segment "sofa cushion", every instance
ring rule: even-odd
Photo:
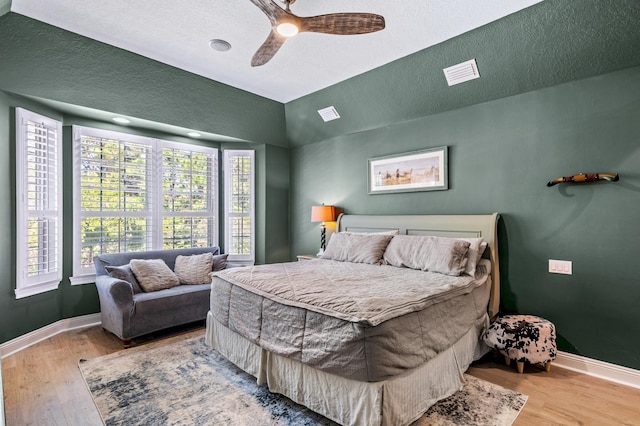
[[[210,253],[186,256],[178,255],[176,258],[174,272],[179,279],[181,284],[203,284],[210,283],[211,279],[209,275],[213,270],[214,256]]]
[[[203,284],[199,285],[180,285],[165,290],[161,292],[145,293],[141,293],[134,296],[135,311],[138,318],[149,314],[168,315],[168,311],[177,311],[186,309],[187,311],[195,306],[204,306],[208,312],[211,288],[210,284]],[[206,314],[201,319],[205,318]],[[205,304],[203,300],[207,301]]]
[[[131,284],[134,294],[137,294],[143,292],[143,290],[134,275],[130,265],[126,264],[121,266],[105,266],[105,270],[109,275],[113,277],[127,282]]]
[[[131,268],[142,289],[146,292],[151,292],[170,288],[179,285],[180,281],[176,275],[167,265],[162,259],[132,259],[130,262]]]

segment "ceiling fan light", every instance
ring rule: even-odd
[[[281,35],[285,37],[290,37],[296,35],[299,31],[298,27],[293,23],[287,22],[283,22],[276,27],[276,31]]]

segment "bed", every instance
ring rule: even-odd
[[[218,273],[213,277],[210,310],[207,317],[206,343],[240,368],[256,377],[258,383],[343,425],[406,425],[416,420],[436,402],[453,394],[462,387],[463,374],[470,364],[489,351],[479,337],[499,308],[500,284],[497,239],[498,213],[487,215],[340,215],[336,235],[329,243],[327,259],[259,266]],[[425,242],[428,251],[445,243],[453,247],[442,267],[466,268],[467,262],[451,263],[462,243],[466,256],[471,253],[469,241],[487,243],[480,248],[476,271],[462,276],[403,267],[367,263],[360,253],[353,259],[336,249],[341,241],[372,242],[387,241],[382,250],[387,263],[400,262],[393,256],[417,252],[402,244],[408,240]],[[418,284],[429,277],[429,286],[438,288],[430,293]],[[402,266],[411,265],[412,260],[402,259]]]

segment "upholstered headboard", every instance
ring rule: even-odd
[[[337,226],[337,231],[364,232],[375,232],[393,230],[398,230],[401,235],[425,235],[470,238],[482,237],[488,245],[484,258],[488,257],[492,264],[492,287],[488,310],[489,315],[492,319],[498,312],[500,303],[500,273],[498,251],[497,224],[500,216],[497,212],[489,215],[348,215],[342,214],[338,217]]]

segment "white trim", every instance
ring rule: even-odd
[[[640,389],[640,370],[638,370],[609,363],[560,351],[552,365],[612,382]]]
[[[72,286],[79,285],[95,283],[96,277],[95,272],[94,274],[90,274],[77,276],[69,277],[69,280]]]
[[[224,213],[225,235],[225,252],[229,253],[228,262],[253,264],[255,260],[255,202],[256,194],[255,175],[256,171],[255,154],[255,150],[223,150]],[[250,205],[248,213],[232,213],[231,209],[233,193],[232,186],[232,171],[231,162],[234,156],[248,156],[251,162],[250,177]],[[250,228],[250,254],[236,254],[232,252],[232,226],[231,217],[249,217],[251,225]]]
[[[12,355],[35,344],[61,333],[75,329],[84,328],[101,324],[101,313],[97,313],[65,319],[56,322],[1,344],[0,345],[0,354],[2,358]]]
[[[63,192],[62,177],[62,122],[16,106],[16,200],[16,288],[15,293],[17,299],[57,289],[62,279]],[[30,218],[43,220],[48,224],[46,228],[46,244],[38,238],[37,259],[40,264],[44,263],[46,270],[30,271],[30,246],[28,223]],[[30,138],[28,130],[29,122],[39,129],[46,129],[46,136]],[[30,202],[29,189],[33,185],[32,190],[38,197]],[[29,146],[41,153],[29,155]],[[34,145],[42,146],[37,150]],[[32,170],[29,165],[37,168]],[[33,184],[34,180],[40,183]]]
[[[16,299],[19,299],[46,292],[56,290],[57,290],[61,281],[55,280],[57,281],[46,282],[30,285],[26,287],[15,289],[15,295]]]

